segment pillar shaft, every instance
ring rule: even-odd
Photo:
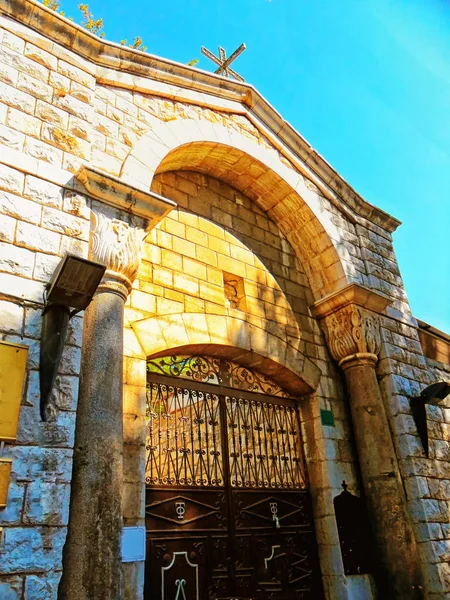
[[[321,321],[332,356],[344,370],[363,485],[375,543],[376,571],[380,597],[392,600],[410,600],[423,597],[421,568],[419,554],[410,519],[407,502],[390,429],[375,369],[381,346],[381,330],[379,314],[383,314],[390,298],[356,284],[352,284],[314,304],[313,312]]]
[[[79,399],[78,401],[68,534],[63,553],[63,572],[58,595],[59,600],[123,600],[121,549],[123,476],[123,349],[124,304],[138,270],[141,244],[144,231],[116,218],[109,218],[99,211],[93,214],[91,258],[108,266],[105,275],[91,303],[85,312]]]
[[[381,596],[385,598],[406,599],[421,598],[421,579],[419,558],[414,535],[409,519],[405,496],[389,426],[376,375],[375,366],[378,358],[374,355],[355,355],[340,362],[344,370],[349,396],[349,401],[363,484],[376,547],[379,575],[378,579]]]
[[[123,363],[123,318],[124,298],[107,290],[99,290],[85,314],[82,360],[75,441],[69,527],[63,560],[64,567],[59,598],[70,600],[119,600],[121,596],[121,571],[120,540],[122,525],[121,499],[122,495],[123,423],[122,413]]]

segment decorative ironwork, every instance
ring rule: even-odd
[[[214,357],[196,356],[168,356],[148,361],[147,368],[149,372],[174,377],[178,377],[193,381],[214,384],[241,390],[280,397],[290,397],[287,393],[274,381],[257,371],[228,360]]]
[[[149,384],[147,399],[147,414],[148,424],[146,482],[152,485],[217,486],[222,486],[224,482],[220,432],[219,395],[153,382]]]
[[[161,567],[162,593],[162,600],[171,600],[173,597],[173,588],[170,587],[171,582],[176,589],[175,600],[186,600],[186,587],[189,589],[188,594],[192,600],[199,600],[198,564],[193,563],[189,560],[187,551],[179,551],[173,553],[170,565]],[[182,573],[184,577],[178,577],[171,572],[175,565],[175,573]],[[173,581],[173,577],[177,578]]]
[[[302,489],[306,487],[301,456],[300,435],[297,413],[294,407],[234,397],[226,397],[228,438],[231,481],[232,487],[292,489]]]

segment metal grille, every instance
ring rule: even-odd
[[[216,394],[160,383],[150,382],[147,397],[148,436],[147,443],[148,456],[146,470],[146,483],[153,485],[224,486],[223,459],[221,448],[219,398]]]
[[[288,397],[287,393],[275,382],[258,371],[250,369],[235,362],[215,357],[193,356],[168,356],[148,361],[147,368],[150,373],[182,378],[197,382],[209,383],[246,391],[281,397]]]
[[[306,487],[301,456],[300,435],[295,407],[234,397],[225,397],[227,413],[227,423],[231,487],[291,489],[301,489]]]
[[[147,414],[148,423],[146,481],[150,485],[223,487],[228,479],[231,487],[240,488],[283,489],[304,489],[306,485],[302,458],[301,441],[297,411],[292,402],[284,399],[269,401],[245,398],[241,394],[230,396],[152,381],[148,389]]]

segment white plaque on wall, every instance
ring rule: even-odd
[[[122,562],[136,562],[145,560],[145,553],[146,531],[145,526],[138,526],[134,527],[124,527],[122,531],[121,546]]]

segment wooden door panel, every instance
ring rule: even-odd
[[[185,532],[195,530],[222,531],[228,529],[228,520],[226,494],[224,490],[162,489],[147,488],[146,495],[146,527],[148,532],[158,532],[162,531],[173,532]]]
[[[309,495],[306,491],[279,492],[275,490],[248,490],[232,489],[232,495],[236,529],[243,529],[268,528],[274,529],[288,527],[299,527],[311,529],[312,518]]]

